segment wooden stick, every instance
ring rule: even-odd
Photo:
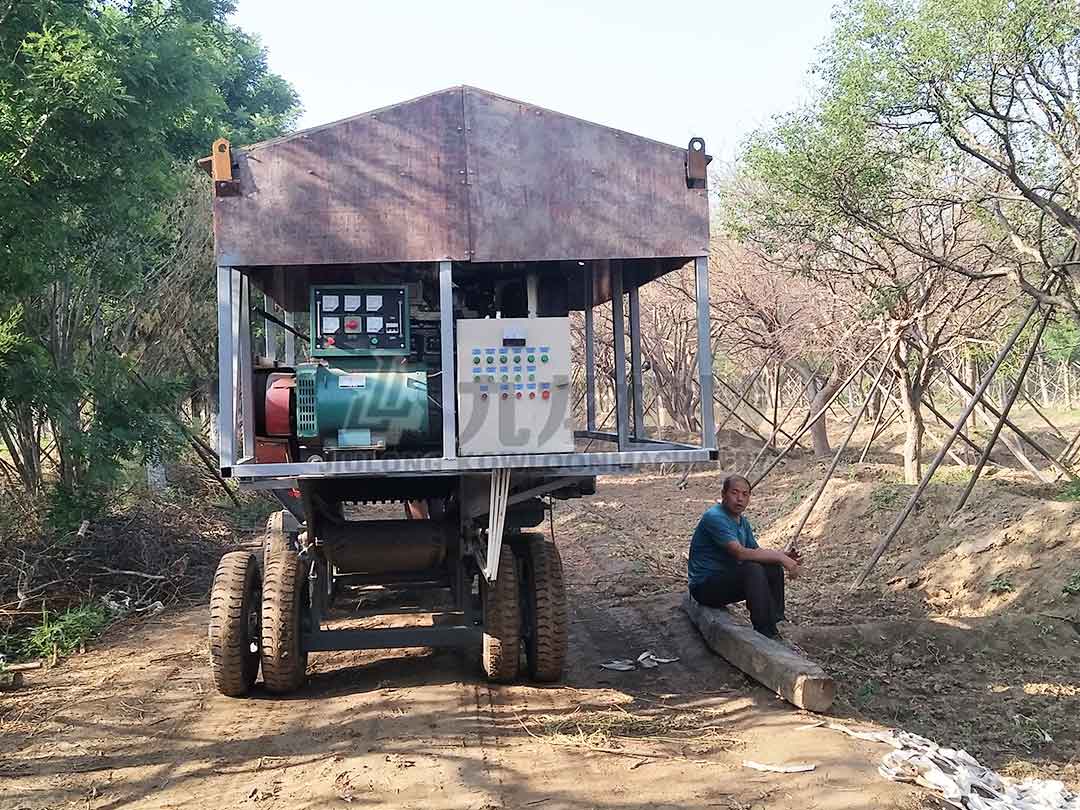
[[[774,433],[781,428],[778,419],[778,413],[782,379],[783,375],[783,363],[778,362],[775,368],[775,381],[773,393],[772,424]]]
[[[860,463],[865,462],[865,453],[869,450],[872,443],[878,439],[902,414],[902,410],[894,405],[894,409],[886,421],[876,433],[872,434],[864,450],[864,454],[860,458]]]
[[[887,337],[881,340],[862,360],[855,369],[830,397],[828,401],[800,428],[795,437],[752,483],[751,488],[757,485],[790,451],[794,446],[794,442],[805,435],[846,388],[855,377],[861,372],[876,353],[888,339]]]
[[[846,449],[852,438],[868,407],[877,386],[888,367],[887,363],[882,363],[881,368],[878,372],[857,413],[853,416],[851,425],[843,441],[834,456],[831,464],[804,512],[792,538],[786,545],[785,550],[789,551],[794,549],[804,527],[837,468],[843,453]]]
[[[944,444],[935,456],[919,484],[902,511],[874,550],[870,558],[852,585],[852,591],[863,583],[913,510],[941,464],[970,414],[993,380],[998,370],[1040,305],[1037,300],[1033,300],[1026,313],[996,356],[993,363],[980,382],[978,387]]]
[[[730,415],[734,416],[736,420],[749,430],[758,438],[763,442],[767,441],[760,431],[736,413],[738,405],[738,404],[733,408]],[[713,396],[714,402],[723,405],[725,404],[714,392]]]
[[[748,406],[753,412],[767,422],[771,420],[747,399],[743,404]],[[734,389],[723,380],[716,376],[716,381],[733,394],[737,393]],[[790,439],[790,435],[785,432],[782,428],[778,428],[785,437]]]
[[[1048,452],[1036,441],[1009,419],[1005,419],[1005,424],[1016,436],[1028,444],[1037,452],[1049,461],[1051,465],[1072,480],[1077,480],[1077,476],[1062,463]],[[996,417],[1000,417],[1000,413],[986,396],[977,398],[984,409]],[[972,390],[952,373],[952,371],[946,368],[946,373],[953,379],[954,383],[973,396]]]
[[[896,379],[892,379],[886,391],[886,398],[877,414],[869,436],[860,456],[859,461],[860,464],[864,462],[869,449],[872,443],[879,436],[878,429],[882,422],[885,411],[884,403],[890,401],[891,391]],[[875,393],[875,387],[871,386],[871,394]],[[883,363],[883,369],[887,366]]]
[[[1025,400],[1048,427],[1062,440],[1067,440],[1067,438],[1048,418],[1029,395],[1025,391],[1021,391],[1020,395]]]
[[[716,431],[716,435],[718,436],[737,409],[739,405],[744,401],[751,389],[765,369],[768,361],[775,353],[769,355],[758,370],[744,387],[734,405],[725,416]],[[720,381],[718,375],[713,374],[715,380]]]
[[[748,476],[768,449],[774,446],[776,436],[778,431],[775,425],[767,443],[760,448],[758,452],[747,469],[746,474]],[[801,400],[801,397],[796,397],[778,424],[785,424],[794,410]],[[811,372],[811,378],[814,378],[828,360],[828,355],[824,355]],[[854,328],[854,324],[844,334],[839,343],[843,343]],[[808,423],[804,420],[800,425],[800,429]],[[800,387],[800,391],[805,390],[806,386],[805,384]]]

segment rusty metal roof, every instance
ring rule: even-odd
[[[214,227],[218,264],[242,267],[444,261],[493,262],[694,257],[708,253],[708,201],[704,183],[687,178],[703,168],[699,154],[470,87],[455,87],[232,152],[239,194],[214,198]]]

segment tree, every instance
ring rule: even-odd
[[[221,133],[241,142],[273,135],[290,126],[298,111],[295,92],[269,71],[259,44],[224,21],[232,5],[211,0],[113,2],[35,0],[8,5],[0,20],[0,284],[5,294],[0,309],[0,430],[11,460],[6,473],[31,495],[48,494],[69,520],[101,498],[124,460],[158,449],[171,430],[160,410],[176,391],[176,370],[149,380],[149,390],[132,379],[132,358],[119,358],[115,350],[128,334],[132,313],[146,317],[152,304],[145,294],[175,261],[181,238],[174,202],[193,181],[189,165]],[[172,289],[173,300],[188,300],[190,289]]]

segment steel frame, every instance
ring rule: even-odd
[[[442,456],[325,462],[255,463],[251,338],[249,318],[251,299],[249,278],[239,269],[220,265],[217,269],[219,393],[219,455],[222,474],[253,488],[289,486],[297,478],[356,477],[379,475],[452,474],[514,469],[535,470],[551,475],[579,475],[626,472],[651,464],[703,462],[716,459],[711,351],[699,351],[702,440],[700,446],[650,440],[645,435],[640,330],[640,302],[635,278],[625,291],[623,263],[616,260],[594,262],[585,266],[585,342],[587,431],[577,431],[577,437],[614,441],[618,449],[590,452],[462,457],[457,456],[452,262],[438,262],[442,375]],[[595,358],[594,283],[597,271],[606,271],[611,281],[616,368],[616,432],[610,435],[597,430]],[[699,346],[709,346],[708,258],[695,258],[695,277]],[[295,363],[295,345],[286,331],[285,361]],[[630,384],[627,380],[626,331],[630,332]],[[623,293],[629,294],[629,313],[624,312]],[[294,313],[286,313],[286,322],[292,322]]]

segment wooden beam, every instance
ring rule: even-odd
[[[753,628],[738,621],[725,609],[715,609],[702,606],[687,593],[684,598],[683,608],[710,648],[730,663],[795,706],[812,711],[823,712],[829,709],[835,697],[835,682],[815,663],[803,657],[782,643],[756,632]]]

